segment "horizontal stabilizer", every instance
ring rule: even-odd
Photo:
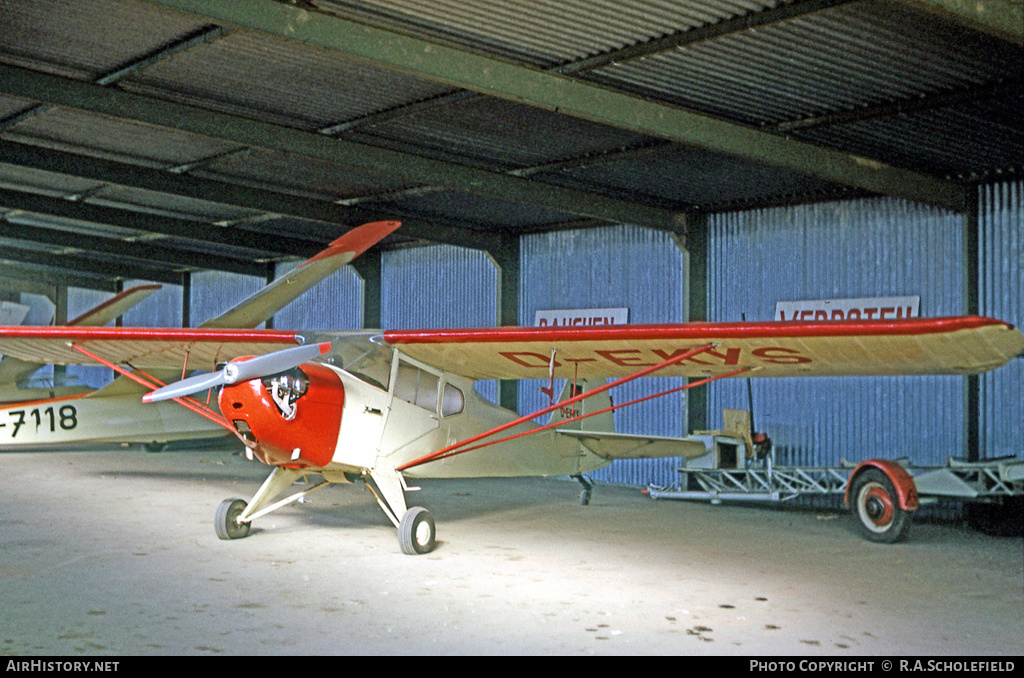
[[[603,432],[556,429],[557,433],[577,439],[589,450],[596,455],[608,460],[629,459],[642,459],[672,457],[696,458],[707,453],[708,449],[704,442],[695,439]]]

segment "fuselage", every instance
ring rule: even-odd
[[[228,432],[173,402],[144,405],[137,390],[124,391],[81,389],[11,389],[0,394],[0,451],[31,450],[49,450],[110,443],[163,443],[177,440],[222,437]]]
[[[254,456],[265,463],[286,468],[337,471],[361,475],[381,466],[394,469],[443,448],[502,426],[519,417],[515,412],[494,405],[474,390],[472,381],[451,374],[431,371],[425,366],[402,361],[389,371],[386,383],[324,363],[304,363],[288,382],[300,384],[302,391],[289,406],[280,383],[273,381],[280,376],[224,387],[219,397],[220,409],[250,443]],[[414,478],[575,475],[597,469],[609,463],[586,450],[577,442],[549,429],[508,442],[494,444],[410,468],[403,475]],[[502,432],[502,437],[539,428],[529,421]]]

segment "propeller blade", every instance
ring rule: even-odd
[[[228,363],[224,369],[226,383],[231,384],[242,382],[286,371],[329,351],[331,346],[329,342],[294,347],[271,353],[245,361]]]
[[[191,394],[220,386],[233,384],[287,371],[329,351],[331,347],[330,341],[307,345],[285,349],[244,361],[228,363],[223,369],[216,372],[196,375],[165,386],[144,395],[142,401],[148,403],[183,397]]]
[[[226,383],[224,379],[224,369],[216,372],[200,374],[178,381],[146,394],[142,398],[143,402],[156,402],[186,396],[201,391],[220,386]]]

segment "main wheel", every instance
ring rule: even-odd
[[[894,543],[905,539],[908,533],[911,521],[909,512],[900,507],[893,483],[883,471],[871,468],[858,475],[851,489],[851,512],[862,535],[870,541],[880,543]]]
[[[223,540],[240,539],[249,535],[251,526],[249,522],[239,523],[237,519],[245,510],[248,504],[243,499],[227,499],[220,503],[216,511],[214,525],[217,536]]]
[[[402,552],[409,555],[425,554],[433,550],[435,546],[435,524],[432,516],[428,510],[422,507],[411,507],[401,518],[398,530],[399,541]]]

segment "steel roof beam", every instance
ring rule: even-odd
[[[115,293],[119,291],[119,281],[108,277],[97,277],[85,274],[79,274],[63,269],[56,269],[49,267],[41,267],[0,258],[0,285],[11,285],[18,289],[24,289],[26,283],[37,285],[44,285],[52,289],[53,285],[60,285]],[[181,284],[179,279],[175,284]],[[36,293],[46,293],[40,291]]]
[[[65,271],[71,271],[116,280],[140,279],[172,284],[180,284],[181,274],[171,270],[138,265],[137,263],[125,264],[110,260],[104,260],[69,254],[64,254],[35,250],[4,247],[3,260],[15,261]]]
[[[601,194],[564,188],[494,172],[435,160],[416,155],[328,137],[323,135],[118,90],[0,63],[0,92],[17,97],[165,127],[249,146],[314,158],[383,175],[393,175],[430,184],[438,183],[451,189],[530,204],[556,211],[585,215],[613,222],[638,224],[676,230],[680,217],[677,212],[610,197]]]
[[[243,3],[220,0],[145,0],[150,3],[329,50],[357,60],[453,86],[589,120],[786,169],[875,193],[893,195],[962,212],[967,206],[967,187],[870,159],[779,136],[582,81],[315,12],[268,0],[253,0]],[[452,171],[422,178],[423,182],[452,184]],[[528,202],[526,194],[512,192],[512,199]],[[623,219],[628,222],[655,225],[644,219]],[[596,216],[593,211],[576,213]]]
[[[780,22],[813,14],[844,5],[866,0],[798,0],[769,9],[742,15],[698,28],[684,30],[616,50],[573,61],[547,70],[564,74],[585,73],[614,64],[619,64],[736,33],[758,29]]]
[[[104,224],[144,232],[244,249],[265,255],[278,256],[295,254],[311,256],[323,248],[320,244],[281,236],[270,237],[256,232],[215,226],[210,224],[145,213],[5,189],[0,189],[0,205],[11,210],[18,210],[96,224]]]
[[[1019,0],[897,0],[909,7],[939,15],[952,20],[964,26],[1019,45],[1024,45],[1024,7]]]
[[[149,241],[141,242],[75,233],[60,229],[43,227],[18,223],[18,212],[11,212],[0,217],[4,222],[2,237],[12,240],[45,244],[59,243],[62,250],[80,250],[108,256],[115,260],[123,257],[173,268],[178,271],[195,269],[197,259],[201,262],[202,268],[263,277],[266,273],[266,265],[248,260],[236,259],[193,250],[165,247]]]
[[[85,178],[99,182],[141,189],[277,214],[353,227],[366,222],[379,220],[385,216],[363,207],[357,208],[335,203],[307,198],[267,189],[254,190],[249,186],[213,179],[195,177],[183,173],[141,166],[85,155],[34,146],[0,139],[0,162],[36,170]],[[403,223],[399,236],[431,241],[454,243],[473,248],[487,249],[493,245],[494,236],[458,225],[439,223],[399,215]],[[331,232],[325,242],[341,234]],[[388,214],[386,218],[396,218],[395,214]]]

